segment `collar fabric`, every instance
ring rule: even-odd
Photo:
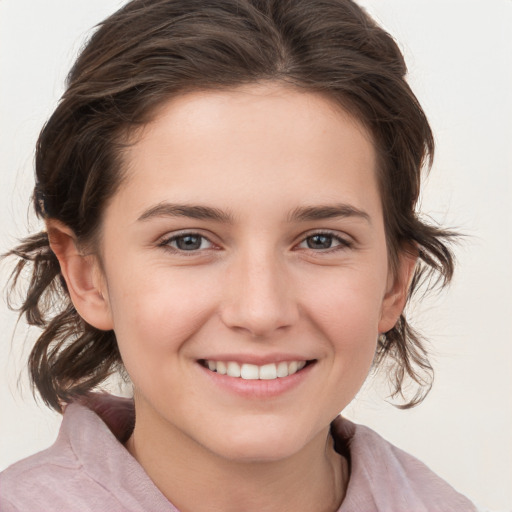
[[[135,418],[133,401],[104,394],[94,394],[81,402],[67,406],[57,440],[50,448],[17,463],[0,473],[0,512],[56,511],[79,512],[106,510],[110,512],[179,512],[165,497],[123,445],[131,434]],[[333,421],[331,430],[336,449],[350,460],[350,478],[345,498],[338,512],[469,512],[477,510],[468,499],[456,491],[418,460],[389,443],[369,428],[355,424],[340,416]]]

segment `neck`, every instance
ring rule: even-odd
[[[269,461],[235,461],[224,458],[205,448],[180,431],[168,424],[163,428],[154,428],[154,423],[144,422],[145,414],[138,414],[134,431],[126,445],[131,454],[136,458],[159,489],[173,505],[183,512],[237,512],[241,510],[248,512],[281,512],[303,510],[315,510],[325,512],[336,512],[343,499],[348,479],[348,465],[345,459],[335,452],[328,428],[313,439],[299,452],[285,459]]]

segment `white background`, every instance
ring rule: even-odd
[[[456,251],[460,267],[451,290],[413,309],[431,340],[437,379],[432,393],[420,408],[402,412],[385,403],[385,395],[369,383],[345,414],[359,422],[370,425],[395,444],[418,456],[449,482],[484,506],[500,511],[512,508],[512,83],[512,0],[364,0],[360,1],[398,40],[409,64],[411,82],[430,119],[437,141],[437,158],[423,197],[423,210],[445,225],[455,226],[469,235]],[[63,90],[64,77],[90,28],[124,2],[117,0],[0,0],[0,253],[12,247],[16,238],[39,226],[26,210],[33,183],[33,149],[37,134]],[[24,359],[35,336],[20,323],[14,335],[16,317],[2,301],[0,308],[1,341],[0,346],[0,469],[52,443],[55,437],[60,418],[32,400],[24,371]],[[4,286],[9,269],[3,264],[0,278]]]

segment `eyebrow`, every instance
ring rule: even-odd
[[[146,210],[138,217],[137,221],[146,221],[158,217],[180,217],[191,218],[201,220],[209,220],[221,223],[230,224],[234,223],[234,217],[228,212],[213,207],[198,205],[176,204],[163,202]],[[371,220],[369,214],[351,205],[345,204],[337,204],[333,205],[307,206],[295,208],[288,216],[288,222],[303,222],[339,218],[356,217],[364,220],[371,224]]]
[[[232,215],[219,209],[206,206],[178,204],[163,202],[145,211],[139,216],[138,221],[145,221],[157,217],[183,217],[204,220],[211,220],[223,223],[233,223],[233,219]]]
[[[288,218],[288,222],[299,222],[351,217],[359,218],[364,220],[371,224],[371,219],[368,213],[351,205],[345,204],[337,204],[333,205],[328,205],[312,206],[298,207],[291,212]]]

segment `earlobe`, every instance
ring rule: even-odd
[[[72,301],[77,311],[86,322],[95,327],[102,330],[111,330],[113,326],[106,288],[98,260],[94,255],[84,255],[79,249],[74,231],[56,219],[48,219],[46,223],[50,246],[57,258]]]
[[[414,275],[418,258],[417,251],[403,251],[400,255],[397,271],[390,278],[387,291],[383,301],[380,321],[379,322],[379,333],[385,333],[394,327],[400,316],[405,306],[410,288]]]

